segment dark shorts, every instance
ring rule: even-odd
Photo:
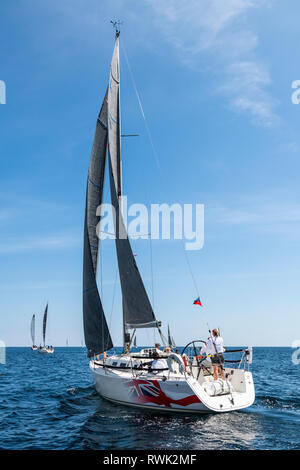
[[[224,363],[224,355],[220,353],[220,354],[212,356],[211,358],[212,364],[217,365],[223,365]]]

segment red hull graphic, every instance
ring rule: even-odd
[[[127,386],[131,387],[131,397],[135,402],[140,404],[149,403],[160,405],[167,407],[171,407],[172,404],[183,406],[187,406],[194,403],[202,403],[197,396],[193,394],[183,398],[175,400],[167,396],[162,390],[160,386],[159,381],[155,380],[143,380],[133,379],[127,383]]]

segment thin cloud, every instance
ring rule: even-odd
[[[196,0],[170,0],[166,2],[158,2],[154,0],[147,0],[155,15],[155,20],[165,37],[177,50],[181,59],[191,67],[196,67],[200,62],[201,54],[209,52],[214,64],[218,81],[222,79],[222,85],[218,86],[218,92],[226,96],[229,106],[236,111],[250,114],[253,120],[261,125],[270,126],[278,122],[278,117],[274,111],[275,103],[267,88],[272,82],[266,66],[255,57],[255,49],[259,41],[257,36],[254,32],[247,29],[244,24],[247,13],[252,9],[262,7],[269,3],[265,0],[204,0],[200,2]]]
[[[99,23],[109,32],[111,28],[110,20],[116,11],[119,18],[125,18],[125,25],[133,25],[134,35],[142,41],[148,36],[147,44],[158,35],[153,32],[153,24],[159,28],[158,41],[163,36],[177,53],[182,62],[192,68],[209,70],[210,78],[216,82],[212,85],[217,92],[226,98],[229,107],[236,112],[248,114],[254,122],[264,126],[271,126],[278,123],[279,119],[274,110],[276,103],[268,89],[272,81],[266,64],[257,56],[256,49],[260,37],[248,26],[246,21],[249,13],[272,5],[273,0],[170,0],[163,2],[156,0],[147,0],[143,2],[132,1],[130,9],[125,1],[115,0],[113,9],[108,1],[100,2],[91,0],[88,10],[84,0],[67,1],[58,3],[44,1],[43,12],[47,7],[49,16],[55,23],[57,34],[51,37],[51,44],[56,40],[61,42],[61,35],[72,40],[78,39],[84,44],[88,41],[90,47],[98,47],[99,39]],[[63,62],[66,53],[65,48],[55,48],[55,61],[60,53]],[[43,36],[42,46],[46,48],[49,41]],[[255,82],[258,72],[262,78]],[[147,17],[147,21],[140,21],[140,17]],[[54,51],[52,47],[48,52],[47,57]],[[36,1],[30,0],[30,5],[35,5]],[[144,35],[146,29],[149,35]],[[128,30],[130,38],[132,33]]]
[[[275,103],[274,100],[265,89],[267,85],[271,85],[271,80],[265,66],[257,62],[246,61],[242,62],[236,62],[229,65],[226,70],[226,84],[218,90],[229,96],[230,106],[238,112],[250,112],[255,117],[256,121],[269,127],[278,121],[278,116],[274,113],[273,108]]]
[[[289,239],[298,241],[300,237],[300,204],[267,204],[259,206],[232,208],[217,206],[207,208],[207,216],[216,223],[231,227],[245,227],[249,230],[253,230],[263,232],[267,234],[276,234],[285,237]]]
[[[27,238],[20,239],[12,238],[6,241],[0,242],[0,253],[5,254],[15,253],[22,252],[26,252],[52,250],[65,249],[72,248],[80,245],[80,237],[76,237],[69,235],[63,235],[43,236]]]

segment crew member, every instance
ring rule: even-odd
[[[208,341],[205,348],[206,354],[212,356],[211,359],[213,367],[214,375],[214,380],[217,380],[219,376],[219,372],[222,379],[225,380],[224,373],[224,356],[223,354],[225,350],[224,345],[223,339],[220,335],[219,330],[216,328],[212,330],[212,337]]]

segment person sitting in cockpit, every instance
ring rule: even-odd
[[[160,358],[158,354],[155,351],[153,354],[154,359],[152,362],[151,367],[152,371],[154,369],[166,369],[168,368],[168,364],[166,359],[162,358]]]
[[[163,354],[163,353],[160,348],[161,348],[161,347],[160,343],[155,343],[155,351],[159,357],[160,356]]]

